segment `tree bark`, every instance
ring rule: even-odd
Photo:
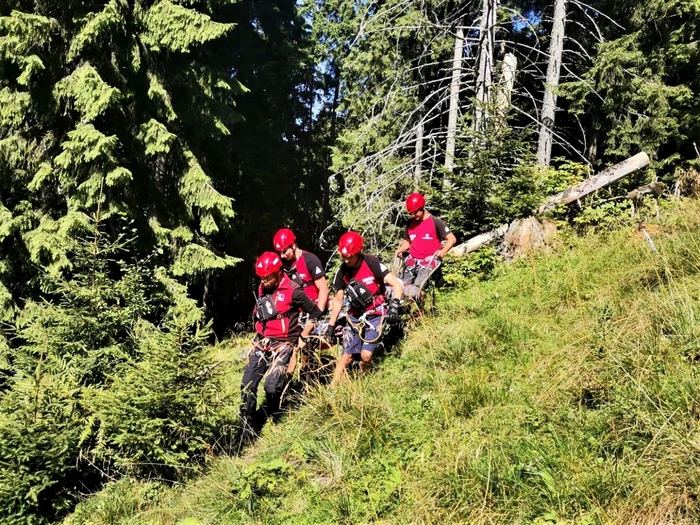
[[[452,173],[454,167],[454,157],[456,145],[456,135],[458,119],[459,105],[459,95],[461,83],[461,76],[463,55],[464,35],[464,29],[461,27],[457,27],[454,47],[454,51],[452,69],[452,76],[450,88],[450,99],[446,147],[445,168]]]
[[[488,244],[501,237],[507,232],[509,225],[502,225],[495,229],[471,238],[465,242],[454,247],[449,253],[455,256],[462,256],[472,252],[485,245]]]
[[[423,151],[424,147],[425,115],[424,107],[425,97],[424,89],[425,75],[421,64],[419,64],[418,77],[419,82],[418,87],[418,100],[419,108],[417,112],[418,121],[416,127],[416,138],[414,160],[414,179],[417,184],[421,180],[422,173]]]
[[[322,224],[329,224],[332,217],[332,208],[330,202],[330,190],[328,181],[332,173],[330,167],[332,164],[332,145],[336,144],[337,132],[337,116],[339,101],[339,94],[341,79],[339,65],[333,65],[334,74],[333,81],[333,95],[331,107],[331,113],[330,136],[328,143],[326,145],[326,171],[325,182],[323,188],[324,192],[322,202],[323,209],[322,214]]]
[[[332,108],[331,117],[330,140],[330,144],[335,144],[337,132],[337,114],[339,97],[340,83],[340,74],[339,67],[335,65],[334,69],[335,73],[333,87],[333,96],[331,108]]]
[[[537,163],[546,166],[550,164],[557,98],[555,91],[559,84],[565,32],[566,12],[566,6],[567,0],[555,0],[554,14],[549,53],[546,82],[541,115],[541,121],[538,144]]]
[[[492,98],[493,70],[494,60],[496,19],[498,0],[483,0],[480,33],[479,64],[476,83],[476,99],[475,116],[473,129],[478,132],[485,132],[489,115],[489,108]]]

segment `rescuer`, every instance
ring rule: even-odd
[[[428,280],[438,267],[444,257],[456,243],[456,238],[443,221],[429,213],[425,207],[425,197],[419,193],[413,193],[406,199],[406,208],[411,216],[404,238],[395,253],[396,257],[403,258],[404,262],[400,277],[405,287],[405,294],[418,302],[421,298],[421,293]]]
[[[307,337],[313,327],[313,321],[319,318],[322,312],[297,284],[292,281],[282,270],[282,262],[278,254],[271,252],[265,252],[257,259],[255,269],[260,281],[258,297],[254,311],[256,335],[243,375],[241,387],[242,401],[240,412],[245,437],[250,437],[254,435],[253,427],[257,404],[257,388],[265,375],[264,389],[266,396],[265,411],[268,416],[275,417],[281,412],[281,397],[288,380],[294,370],[296,363],[297,343],[300,337]],[[310,319],[302,329],[299,316],[302,311],[308,314]]]
[[[301,287],[309,298],[314,301],[322,312],[326,311],[329,292],[324,267],[319,258],[315,255],[299,248],[296,242],[296,237],[293,231],[287,228],[282,228],[274,235],[273,242],[275,250],[279,253],[283,263],[283,270],[291,279]],[[307,366],[310,358],[319,347],[319,340],[314,338],[310,339],[303,338],[301,359],[302,365],[302,378],[309,379],[309,370]]]
[[[283,269],[292,280],[302,287],[304,291],[317,305],[322,312],[326,310],[329,292],[324,267],[319,258],[315,255],[298,247],[295,234],[289,228],[283,228],[276,233],[273,239],[274,248],[279,253],[283,263]]]
[[[340,236],[338,249],[343,261],[334,278],[333,283],[336,293],[332,303],[329,324],[325,335],[330,339],[335,335],[335,326],[346,299],[348,303],[347,310],[347,325],[342,340],[342,354],[338,360],[332,384],[336,384],[345,376],[345,371],[355,355],[360,354],[360,367],[362,371],[368,370],[373,358],[373,354],[381,340],[385,322],[396,323],[401,319],[399,311],[402,294],[402,284],[376,256],[362,253],[363,239],[360,234],[354,231],[350,231]],[[386,297],[386,284],[393,289],[393,299],[388,304]]]

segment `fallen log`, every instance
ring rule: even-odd
[[[623,178],[628,175],[645,167],[649,164],[649,157],[645,152],[641,152],[636,155],[621,162],[586,180],[571,187],[566,190],[551,197],[535,211],[536,215],[542,214],[555,208],[560,204],[568,204],[578,200],[591,193]]]
[[[649,164],[649,157],[644,151],[636,155],[606,169],[598,174],[567,189],[551,197],[535,211],[535,215],[540,215],[555,208],[560,204],[570,204],[595,191],[613,183],[636,171],[645,167]],[[501,237],[508,231],[509,225],[502,225],[495,229],[476,236],[454,247],[450,252],[453,256],[462,256],[474,251],[487,244],[492,242]]]
[[[463,256],[503,236],[508,229],[509,225],[502,225],[494,230],[478,235],[459,245],[452,248],[450,254],[457,256]]]
[[[624,195],[613,197],[597,202],[596,205],[597,205],[612,201],[626,199],[632,200],[638,203],[644,196],[650,195],[658,198],[667,190],[667,186],[662,182],[656,181],[633,190]]]

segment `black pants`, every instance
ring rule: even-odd
[[[269,347],[270,351],[255,349],[251,352],[244,370],[241,387],[242,402],[240,412],[242,422],[252,428],[257,405],[257,390],[260,383],[267,372],[264,384],[264,389],[266,396],[266,401],[264,409],[268,417],[272,417],[280,413],[281,397],[287,382],[287,368],[291,358],[293,349],[292,343],[272,343]]]

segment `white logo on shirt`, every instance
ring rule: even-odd
[[[369,277],[362,279],[362,283],[363,282],[368,285],[374,283],[375,281],[374,277]]]
[[[382,272],[387,270],[387,267],[382,263],[380,263],[380,268]]]
[[[317,267],[315,271],[315,274],[318,275],[322,273],[322,270],[321,269]]]
[[[416,234],[410,234],[410,239],[411,241],[415,240],[416,236]]]
[[[425,233],[422,239],[425,240],[431,240],[433,239],[431,235],[429,233]]]

